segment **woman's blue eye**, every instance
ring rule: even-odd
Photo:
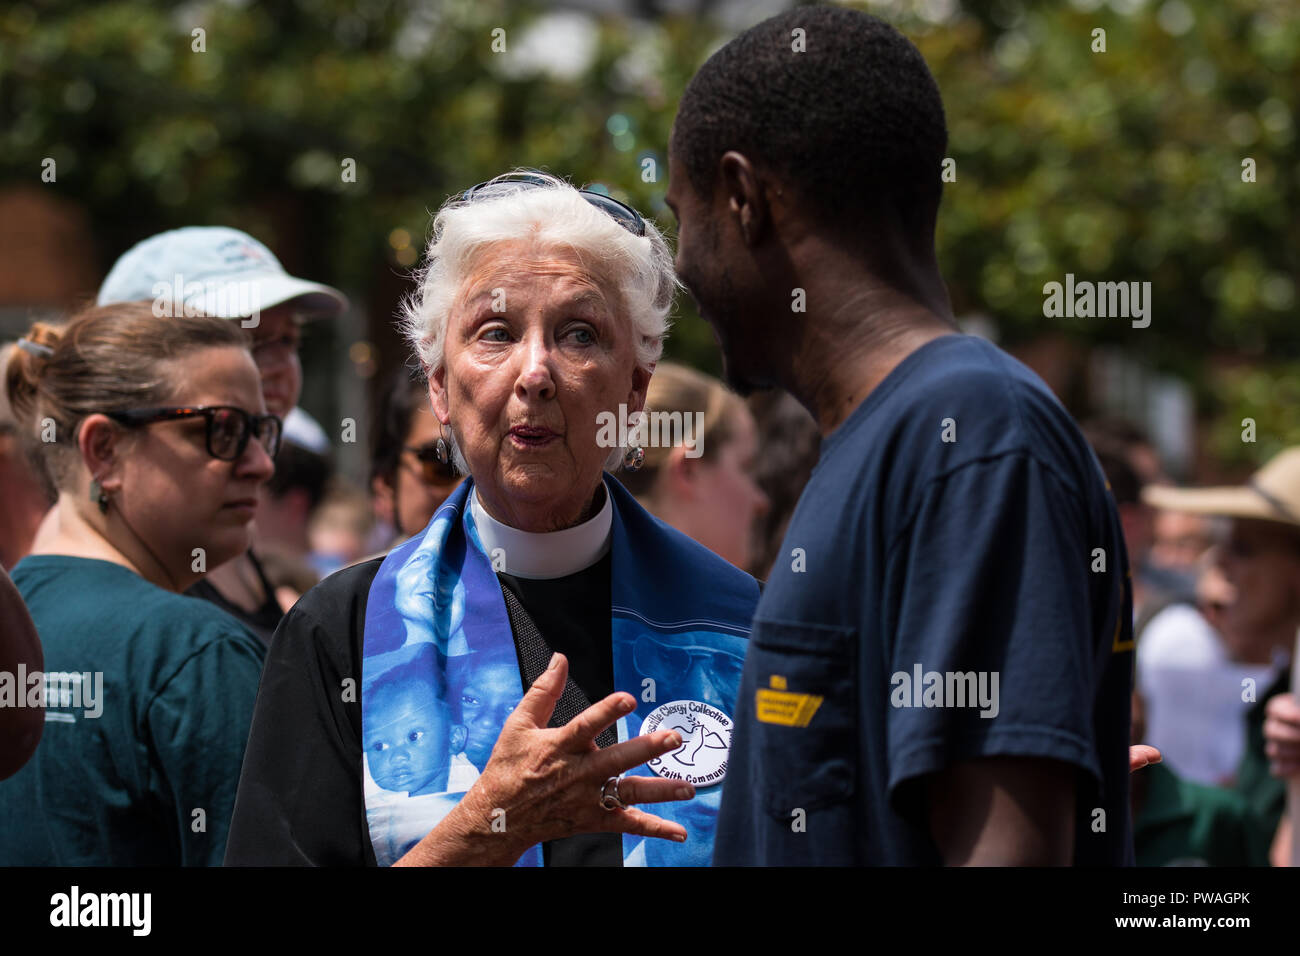
[[[578,337],[577,340],[579,344],[584,345],[593,344],[595,340],[595,336],[591,329],[579,327],[573,330],[572,334]]]
[[[498,327],[489,329],[484,332],[484,337],[492,341],[501,342],[508,341],[508,332],[503,328]],[[499,333],[503,338],[489,338],[492,336]]]

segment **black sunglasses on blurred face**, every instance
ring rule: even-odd
[[[444,463],[439,461],[437,455],[437,440],[418,446],[404,446],[404,451],[412,453],[416,458],[419,466],[418,473],[422,481],[430,485],[446,485],[456,482],[460,477],[451,462]]]

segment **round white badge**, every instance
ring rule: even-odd
[[[660,706],[650,713],[642,725],[640,734],[645,735],[662,730],[676,730],[684,741],[678,749],[648,761],[647,765],[658,776],[686,781],[698,787],[707,787],[721,782],[725,777],[734,722],[719,709],[700,701],[678,700]]]

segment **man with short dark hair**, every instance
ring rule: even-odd
[[[957,333],[933,245],[947,130],[937,87],[918,51],[898,32],[870,15],[837,7],[801,7],[766,21],[727,44],[700,69],[683,96],[670,147],[670,203],[679,220],[677,269],[720,339],[727,378],[738,390],[783,386],[813,414],[824,437],[820,462],[801,499],[757,611],[740,694],[715,852],[718,864],[1120,864],[1133,862],[1127,775],[1132,642],[1127,560],[1116,512],[1094,457],[1064,408],[1029,370],[988,343]]]

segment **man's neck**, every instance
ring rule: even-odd
[[[795,264],[795,284],[805,289],[808,310],[793,338],[788,360],[777,376],[782,386],[797,398],[813,416],[823,437],[829,436],[906,357],[935,338],[957,332],[946,290],[933,257],[919,259],[897,244],[879,252],[880,262],[866,262],[861,254],[811,230],[796,237],[789,257]]]
[[[940,315],[891,289],[882,286],[867,287],[851,295],[838,298],[836,307],[827,314],[809,313],[806,333],[791,360],[784,385],[815,418],[823,438],[836,429],[887,376],[908,356],[932,340],[958,331],[950,318]]]

